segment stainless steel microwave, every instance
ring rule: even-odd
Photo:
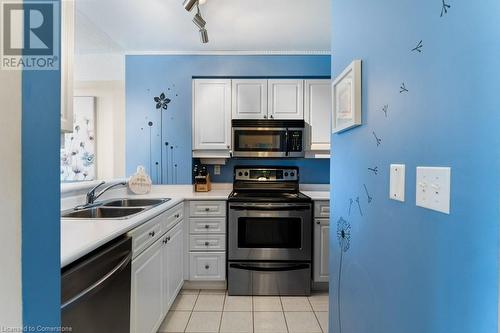
[[[305,156],[304,145],[304,131],[305,125],[303,120],[232,120],[232,144],[234,157],[281,157],[296,158]]]

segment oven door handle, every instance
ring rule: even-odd
[[[291,210],[289,211],[306,210],[311,209],[311,206],[308,204],[274,204],[270,205],[248,204],[241,204],[239,205],[230,205],[230,209],[239,210]]]
[[[296,264],[271,267],[253,266],[255,265],[247,264],[237,264],[233,263],[229,265],[230,268],[246,270],[255,271],[266,271],[270,272],[283,271],[290,271],[307,269],[311,266],[308,264]]]

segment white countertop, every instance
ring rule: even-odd
[[[118,189],[107,193],[103,195],[102,200],[114,198],[172,198],[167,202],[127,219],[118,220],[106,219],[79,220],[71,219],[61,219],[61,267],[64,267],[110,241],[117,237],[126,233],[161,213],[171,208],[177,204],[185,200],[226,200],[231,191],[231,188],[216,188],[209,192],[194,192],[192,185],[158,185],[153,187],[151,193],[144,195],[136,195],[130,194],[124,189]],[[302,191],[314,200],[329,200],[329,192],[325,191],[314,191]],[[63,207],[74,206],[73,203],[77,201],[75,198],[65,198]]]

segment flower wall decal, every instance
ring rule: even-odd
[[[159,97],[154,97],[154,101],[156,102],[156,109],[161,109],[166,110],[168,109],[168,105],[171,101],[171,99],[167,98],[165,94],[162,92]]]

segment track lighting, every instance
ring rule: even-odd
[[[200,29],[200,34],[201,42],[204,43],[204,44],[209,42],[208,33],[206,29],[205,28],[201,28],[203,29]]]
[[[205,27],[206,23],[206,22],[202,17],[199,12],[193,17],[193,21],[195,24],[199,29],[203,29]]]
[[[198,0],[185,0],[183,4],[184,8],[188,11],[191,11],[193,8],[198,2]]]

